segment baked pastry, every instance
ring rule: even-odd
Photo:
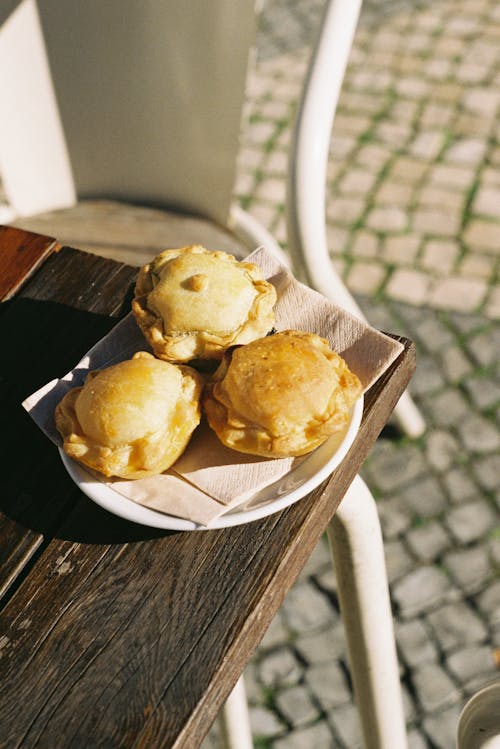
[[[64,441],[63,448],[70,457],[105,475],[133,479],[141,478],[162,472],[171,466],[184,450],[200,418],[201,375],[190,367],[174,365],[157,359],[145,352],[138,352],[133,358],[99,371],[90,372],[83,386],[74,388],[66,394],[56,408],[55,415],[56,426]]]
[[[137,280],[132,309],[138,323],[157,357],[172,362],[186,362],[195,359],[219,359],[230,345],[246,343],[267,334],[274,325],[273,307],[276,301],[276,289],[263,279],[260,268],[254,264],[238,261],[230,254],[220,251],[209,251],[198,244],[180,249],[165,250],[141,269]]]
[[[342,435],[349,421],[351,408],[362,391],[361,383],[342,358],[330,348],[326,340],[313,333],[288,330],[264,338],[228,351],[205,390],[202,402],[209,423],[223,444],[240,452],[270,457],[300,456],[309,452],[335,433]]]

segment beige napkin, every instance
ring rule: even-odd
[[[272,460],[240,454],[222,445],[203,421],[193,436],[185,452],[170,470],[161,475],[134,481],[101,479],[122,495],[144,506],[206,526],[225,512],[248,500],[252,495],[281,478],[295,468],[305,458],[292,458]],[[276,330],[295,329],[314,332],[328,340],[332,348],[342,355],[350,367],[359,377],[365,392],[402,352],[402,345],[330,302],[326,298],[298,282],[272,254],[260,247],[246,259],[262,267],[265,278],[277,288]],[[149,349],[131,313],[105,337],[94,346],[74,369],[61,379],[51,381],[22,403],[38,425],[56,445],[62,444],[53,420],[55,406],[69,389],[82,384],[89,370],[102,368],[131,357],[138,350]]]

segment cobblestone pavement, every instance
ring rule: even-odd
[[[437,0],[433,3],[389,2],[366,2],[357,31],[334,127],[328,178],[328,230],[333,261],[375,327],[407,335],[416,341],[420,361],[411,389],[428,425],[424,437],[413,441],[389,431],[379,439],[362,472],[377,499],[383,529],[411,749],[454,749],[457,717],[468,695],[500,676],[494,662],[500,647],[500,530],[498,525],[500,459],[499,404],[500,294],[498,275],[500,227],[500,7],[495,0]],[[354,749],[362,745],[352,694],[342,628],[326,541],[322,540],[276,617],[246,671],[255,746],[264,749]],[[286,159],[294,108],[323,5],[323,0],[266,0],[259,34],[257,71],[249,92],[250,114],[240,166],[238,200],[285,244],[284,201]],[[219,747],[216,726],[203,746]]]

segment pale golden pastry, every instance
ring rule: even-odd
[[[238,451],[268,457],[300,456],[309,452],[333,435],[343,433],[349,422],[351,408],[362,391],[361,383],[342,358],[330,348],[326,340],[315,334],[297,331],[284,331],[233,349],[227,352],[205,391],[202,402],[209,423],[223,444]]]
[[[232,255],[221,251],[210,251],[198,245],[178,249],[166,250],[141,269],[137,280],[132,309],[138,323],[156,356],[167,361],[186,362],[195,359],[219,359],[230,345],[247,343],[268,333],[274,325],[273,307],[276,301],[276,289],[263,278],[259,267],[251,263],[237,261]]]
[[[169,468],[183,452],[200,419],[200,397],[203,384],[201,375],[190,367],[174,365],[157,359],[145,352],[139,352],[133,358],[99,371],[89,373],[83,387],[75,387],[66,394],[56,408],[55,415],[56,426],[64,441],[63,450],[73,459],[107,476],[135,479],[160,473]]]

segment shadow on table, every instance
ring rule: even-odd
[[[69,305],[23,297],[19,297],[0,306],[0,334],[3,352],[0,376],[0,404],[4,434],[0,480],[0,510],[8,519],[48,538],[56,537],[83,543],[101,544],[133,542],[164,536],[168,532],[139,525],[117,518],[94,504],[79,491],[67,474],[55,446],[37,427],[20,404],[26,397],[50,380],[62,376],[76,364],[87,350],[111,329],[129,308],[128,300],[118,307],[116,317],[84,311]],[[15,536],[14,528],[1,533]]]

